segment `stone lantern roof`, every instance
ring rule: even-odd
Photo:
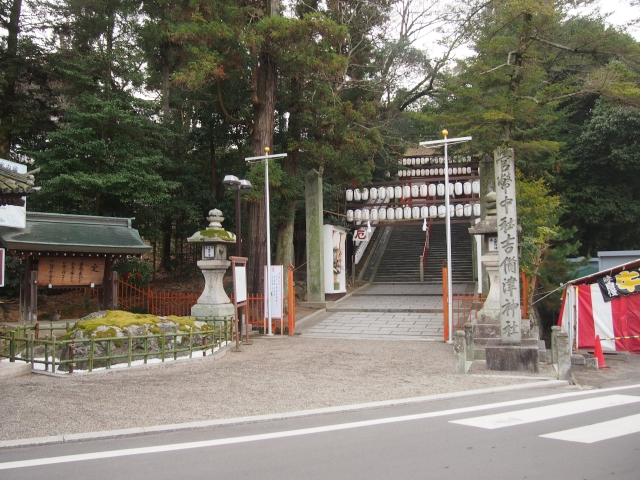
[[[236,236],[233,232],[225,231],[221,224],[224,219],[221,211],[217,209],[212,209],[206,219],[210,222],[206,229],[197,231],[187,239],[188,242],[193,243],[236,243]]]

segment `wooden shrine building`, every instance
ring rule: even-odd
[[[105,217],[48,213],[26,212],[26,228],[12,228],[0,226],[0,245],[6,249],[8,254],[20,258],[25,266],[25,270],[20,287],[20,320],[33,323],[37,321],[37,290],[45,288],[97,288],[100,307],[106,309],[117,309],[117,274],[112,269],[112,263],[117,257],[142,256],[152,249],[143,242],[137,230],[132,228],[130,218]]]

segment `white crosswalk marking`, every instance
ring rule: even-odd
[[[451,421],[453,423],[478,427],[488,429],[494,429],[517,425],[552,419],[575,414],[611,407],[640,402],[640,396],[618,395],[607,396],[587,399],[528,409],[504,413]]]
[[[540,437],[583,443],[594,443],[600,441],[640,432],[640,414],[618,419],[563,431],[548,434],[540,435]]]

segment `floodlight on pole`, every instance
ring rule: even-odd
[[[448,145],[466,142],[472,140],[472,136],[453,138],[448,138],[448,132],[445,128],[442,132],[444,139],[431,141],[420,142],[420,146],[444,146],[444,164],[445,186],[446,232],[447,256],[447,287],[448,293],[447,297],[448,335],[448,343],[453,343],[453,325],[452,302],[452,270],[451,247],[451,232],[450,213],[449,190],[448,157]]]
[[[245,179],[240,179],[233,175],[225,175],[225,176],[222,182],[226,189],[237,192],[236,193],[236,256],[241,257],[241,236],[242,230],[241,221],[240,196],[242,190],[250,190],[252,187],[251,182]]]
[[[265,155],[263,156],[248,157],[244,160],[250,163],[265,160],[265,193],[266,229],[266,239],[267,275],[266,305],[268,322],[268,331],[267,336],[273,336],[272,330],[271,301],[271,262],[270,257],[271,253],[270,246],[270,227],[269,190],[268,167],[268,163],[269,159],[283,158],[287,156],[287,154],[279,154],[269,155],[270,147],[264,147]]]

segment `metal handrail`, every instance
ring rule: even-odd
[[[428,252],[429,246],[431,225],[430,221],[427,226],[427,229],[423,251],[422,258],[423,265],[426,265],[426,260]]]

